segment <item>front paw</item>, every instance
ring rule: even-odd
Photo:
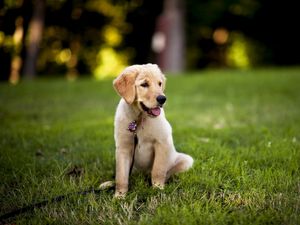
[[[160,183],[158,183],[154,182],[152,186],[154,187],[152,188],[163,190],[164,188],[164,184]]]
[[[119,199],[124,199],[126,196],[126,192],[118,191],[116,191],[114,195],[114,198]]]

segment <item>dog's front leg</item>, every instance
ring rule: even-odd
[[[152,183],[153,187],[161,189],[163,189],[165,184],[167,173],[169,169],[170,161],[170,151],[168,151],[169,147],[167,144],[157,143],[155,145],[155,155],[152,169],[151,174]]]
[[[134,145],[134,143],[128,142],[127,143],[123,143],[118,146],[117,145],[116,154],[116,186],[115,197],[124,197],[128,189],[129,174],[130,168],[132,161],[132,157]]]

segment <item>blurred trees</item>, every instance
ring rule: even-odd
[[[66,74],[68,78],[73,79],[80,74],[92,74],[98,78],[115,75],[127,65],[135,63],[158,62],[164,69],[167,61],[179,68],[195,69],[209,67],[225,67],[248,68],[253,66],[274,64],[283,65],[300,64],[300,36],[297,31],[300,15],[297,11],[297,3],[292,0],[281,1],[275,0],[156,0],[2,0],[0,4],[0,80],[9,80],[13,83],[17,82],[21,74],[31,76],[36,73],[47,75]],[[166,34],[168,29],[178,30],[167,37]],[[172,3],[181,5],[172,9]],[[163,27],[167,20],[167,26]],[[169,45],[165,43],[175,43]]]
[[[132,29],[131,25],[126,22],[127,13],[140,5],[139,1],[87,0],[62,0],[58,1],[50,0],[6,0],[0,2],[0,59],[6,60],[5,64],[0,64],[1,79],[7,79],[16,80],[19,72],[29,76],[34,76],[36,67],[37,72],[41,74],[67,74],[68,78],[73,79],[79,74],[93,74],[97,77],[101,77],[118,73],[122,68],[128,64],[132,54],[132,49],[126,46],[123,41],[125,34],[129,33]],[[17,43],[14,38],[14,34],[20,25],[23,31],[22,40]],[[18,63],[17,69],[11,69],[10,64],[16,64],[13,59],[14,55],[18,55]],[[13,76],[11,71],[15,71]]]
[[[210,66],[215,67],[227,67],[248,68],[252,66],[267,65],[287,65],[300,64],[300,57],[298,53],[300,50],[300,35],[297,31],[299,16],[297,2],[292,0],[281,1],[275,0],[187,0],[187,37],[188,53],[187,57],[188,67],[195,68],[202,68]]]
[[[31,19],[29,23],[28,36],[28,42],[26,52],[24,71],[24,75],[28,77],[29,78],[33,78],[36,74],[36,63],[38,56],[40,44],[41,43],[44,24],[46,3],[45,0],[37,0],[33,3],[35,3],[33,6],[33,11]],[[14,80],[11,76],[11,80],[14,81]],[[18,79],[17,77],[14,79]]]
[[[152,47],[153,51],[157,53],[156,61],[160,66],[163,71],[174,73],[182,72],[185,68],[185,28],[184,24],[185,20],[185,5],[183,0],[165,0],[162,14],[157,18],[156,29],[152,39]]]

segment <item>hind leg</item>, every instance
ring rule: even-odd
[[[171,175],[179,173],[186,171],[192,167],[194,161],[192,157],[186,154],[182,153],[178,153],[174,164],[173,167],[171,167],[167,174],[167,180]]]

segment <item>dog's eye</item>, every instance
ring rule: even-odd
[[[157,84],[161,87],[162,86],[162,82],[160,82]]]
[[[146,81],[145,83],[142,83],[141,86],[147,88],[145,87],[149,87],[149,85]]]

